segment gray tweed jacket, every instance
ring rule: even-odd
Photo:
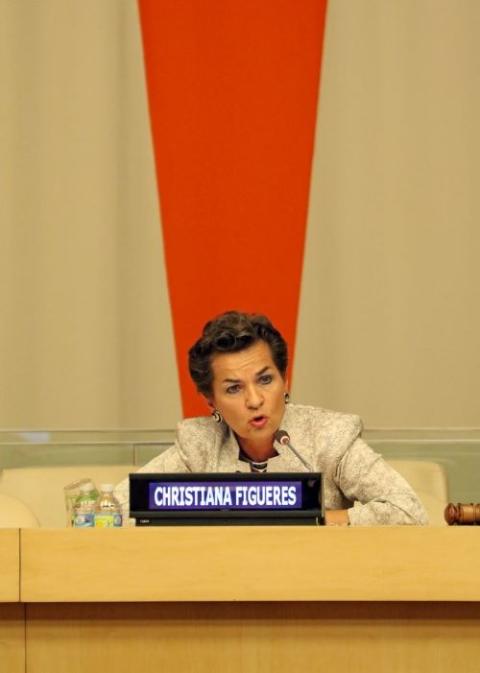
[[[428,520],[423,506],[407,482],[361,439],[362,424],[359,417],[309,406],[289,404],[286,408],[281,427],[290,435],[291,443],[313,470],[324,473],[325,509],[349,509],[350,525],[368,525],[427,524]],[[171,447],[141,468],[141,472],[227,472],[250,471],[250,465],[239,458],[239,446],[234,434],[226,424],[217,424],[211,417],[185,419],[178,424],[176,441]],[[268,460],[267,472],[301,472],[307,470],[290,449],[275,442],[278,455]],[[128,513],[128,480],[124,480],[116,487],[116,495],[124,507],[124,512]]]

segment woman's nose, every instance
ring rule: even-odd
[[[245,399],[247,407],[251,409],[256,409],[260,407],[263,403],[263,397],[260,391],[255,387],[253,386],[246,389],[246,395]]]

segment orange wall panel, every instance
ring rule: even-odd
[[[268,314],[287,339],[293,356],[302,267],[326,0],[171,0],[139,0],[146,73],[171,307],[184,415],[205,414],[206,406],[193,389],[186,366],[188,348],[198,336],[206,319],[231,308]]]

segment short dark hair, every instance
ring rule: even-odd
[[[212,357],[218,353],[230,353],[244,350],[259,341],[264,341],[269,345],[274,363],[284,379],[288,363],[288,349],[285,339],[266,316],[259,314],[251,314],[234,311],[228,311],[207,322],[203,329],[202,335],[189,350],[189,372],[199,392],[208,397],[212,392],[213,374],[211,366]]]

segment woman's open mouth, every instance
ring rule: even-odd
[[[268,421],[268,417],[263,415],[260,415],[250,419],[249,424],[256,429],[260,429],[264,427]]]

